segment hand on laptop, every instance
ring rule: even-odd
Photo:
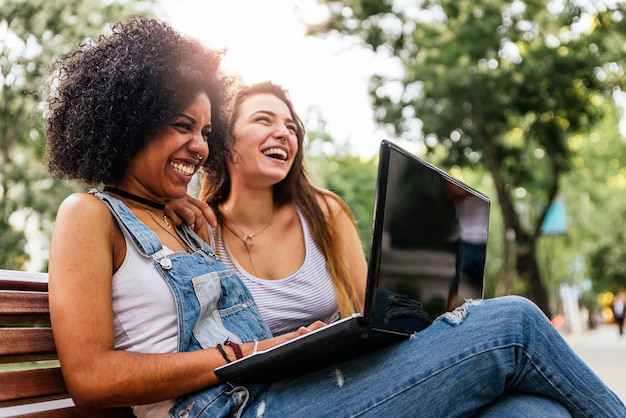
[[[264,350],[283,343],[301,336],[310,332],[322,328],[328,324],[318,320],[311,324],[306,327],[300,327],[298,330],[261,341],[259,341],[258,347],[258,351]]]
[[[294,338],[307,333],[323,327],[327,324],[323,322],[318,320],[306,327],[301,327],[296,331],[290,334],[295,334],[291,337]]]

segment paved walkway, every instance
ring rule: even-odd
[[[617,325],[611,324],[606,324],[590,330],[584,330],[581,334],[576,336],[570,335],[563,335],[577,353],[624,402],[626,402],[626,333],[621,338],[618,333]]]

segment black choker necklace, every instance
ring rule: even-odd
[[[158,210],[164,210],[165,205],[136,195],[123,190],[108,186],[105,186],[104,189],[105,192],[110,192],[129,199],[142,204],[146,205]]]

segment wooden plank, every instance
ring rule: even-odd
[[[0,356],[28,355],[29,354],[54,354],[56,349],[51,328],[0,328]]]
[[[48,294],[48,277],[46,273],[33,273],[0,269],[0,363],[27,362],[57,358],[49,317]],[[58,362],[53,362],[53,367],[42,369],[40,364],[33,363],[40,368],[28,370],[19,370],[0,372],[0,408],[69,398]],[[75,407],[62,408],[12,416],[27,418],[133,418],[132,410],[128,407],[97,409],[86,409]]]
[[[23,399],[48,397],[67,394],[67,390],[62,376],[60,367],[54,367],[53,368],[13,371],[9,371],[0,373],[0,406]]]
[[[0,269],[0,326],[6,325],[11,326],[26,326],[39,325],[50,326],[47,290],[47,274],[43,273],[30,273]]]
[[[49,313],[48,294],[43,292],[24,291],[14,290],[0,290],[0,314],[7,315],[21,315],[44,314]]]

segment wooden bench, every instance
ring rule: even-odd
[[[39,418],[73,417],[96,418],[119,418],[134,417],[131,408],[84,409],[74,406],[63,379],[53,339],[49,315],[47,273],[30,273],[0,269],[0,416],[11,416]],[[27,405],[40,412],[25,412]]]

